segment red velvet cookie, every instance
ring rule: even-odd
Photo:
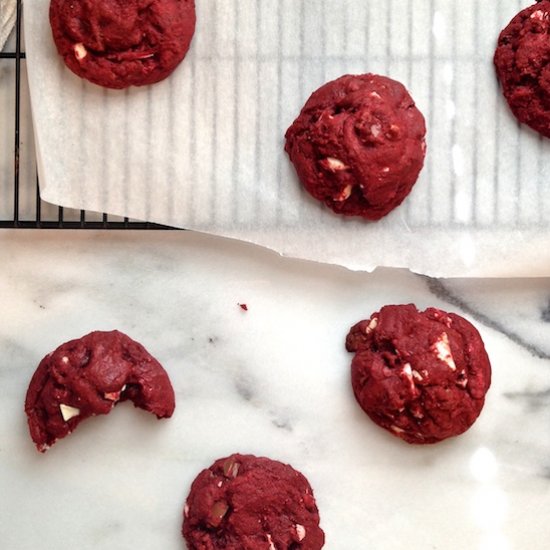
[[[96,331],[78,339],[67,342],[45,357],[40,363],[31,380],[26,396],[25,407],[31,436],[39,451],[44,452],[58,440],[71,433],[81,421],[91,416],[109,413],[119,401],[131,400],[138,407],[154,414],[159,418],[171,417],[175,407],[174,391],[167,374],[159,362],[148,353],[143,346],[119,331],[105,332]]]
[[[304,187],[313,197],[323,202],[336,213],[378,220],[399,205],[410,192],[422,168],[425,155],[425,121],[404,86],[395,80],[382,76],[366,74],[343,76],[322,86],[309,98],[298,117],[286,132],[286,150]]]
[[[319,525],[319,514],[311,488],[305,477],[290,466],[270,459],[248,455],[235,454],[218,460],[209,468],[202,471],[194,481],[185,505],[182,533],[190,550],[320,550],[324,544],[324,534]]]
[[[550,0],[538,0],[540,1],[517,14],[500,34],[494,58],[494,62],[503,93],[513,113],[520,122],[526,124],[544,136],[550,137]]]
[[[101,86],[118,89],[155,83],[167,77],[185,57],[194,33],[196,17],[194,0],[50,0],[50,21],[56,46],[68,67],[79,76]]]
[[[387,306],[352,327],[346,339],[346,349],[355,353],[351,368],[353,390],[358,403],[375,423],[408,442],[421,444],[434,443],[465,432],[475,421],[483,408],[485,395],[491,383],[491,366],[481,338],[476,328],[462,317],[432,307],[421,313],[411,304]]]

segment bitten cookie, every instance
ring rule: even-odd
[[[171,417],[175,408],[175,396],[168,375],[158,361],[147,352],[143,346],[119,331],[104,332],[96,331],[78,339],[67,342],[45,357],[40,363],[31,380],[26,396],[25,407],[31,436],[38,450],[44,453],[59,439],[71,433],[79,423],[91,416],[109,413],[119,401],[131,400],[138,407],[154,414],[159,418]]]
[[[298,117],[286,132],[286,150],[301,182],[309,193],[337,213],[352,216],[360,216],[369,220],[378,220],[399,205],[410,192],[418,177],[424,162],[426,129],[424,119],[403,84],[389,78],[372,74],[343,76],[322,86],[309,98]]]
[[[353,391],[360,406],[376,424],[408,442],[421,444],[434,443],[465,432],[475,421],[483,408],[485,395],[491,383],[491,366],[480,335],[474,326],[458,315],[431,308],[421,312],[411,305],[386,305],[367,320],[361,321],[352,327],[346,339],[346,349],[355,353],[351,367]]]
[[[184,508],[183,535],[190,550],[318,550],[324,546],[324,534],[319,525],[319,515],[311,487],[305,477],[290,466],[271,459],[246,455],[234,454],[228,457],[220,459],[199,474],[193,483]]]
[[[517,14],[500,34],[494,58],[497,75],[502,87],[503,92],[512,112],[519,121],[527,125],[544,136],[550,137],[550,0],[540,0],[537,4],[530,6]]]
[[[101,86],[118,89],[155,83],[169,76],[187,54],[194,32],[196,17],[194,0],[50,0],[50,22],[56,47],[68,67],[79,76]]]

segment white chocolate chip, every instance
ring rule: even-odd
[[[378,323],[378,318],[375,317],[370,321],[365,330],[366,334],[368,334],[373,331],[377,327]]]
[[[187,517],[189,516],[189,505],[186,503],[184,507],[184,516]]]
[[[390,170],[390,168],[388,167],[384,167],[383,169],[382,167],[382,172],[384,173],[388,173]]]
[[[456,365],[454,362],[451,352],[450,345],[447,333],[443,332],[440,336],[438,340],[432,346],[432,350],[435,351],[436,357],[443,362],[452,370],[456,370]]]
[[[114,401],[118,401],[120,398],[121,393],[125,390],[127,386],[125,384],[121,389],[121,390],[113,392],[105,392],[104,394],[104,398],[108,400]]]
[[[448,327],[450,328],[452,324],[452,321],[451,317],[445,314],[441,311],[435,311],[433,315],[435,319],[436,319],[442,322]]]
[[[465,370],[462,370],[459,374],[460,378],[461,377],[463,378],[459,380],[455,383],[459,386],[466,388],[468,381],[467,374],[466,376]]]
[[[372,134],[376,139],[381,132],[381,126],[378,124],[373,124],[372,126],[371,124],[370,130]]]
[[[352,189],[352,185],[348,184],[339,194],[335,196],[333,200],[336,202],[342,202],[346,200],[350,197]]]
[[[305,538],[306,534],[306,530],[304,526],[300,524],[296,524],[296,531],[298,538],[299,541],[301,541]]]
[[[65,422],[66,422],[72,418],[78,416],[80,413],[80,409],[67,405],[64,404],[60,404],[59,406],[61,414]]]
[[[87,51],[85,47],[82,43],[78,43],[73,46],[74,52],[76,59],[80,61],[80,60],[84,59],[87,55]]]
[[[217,487],[220,488],[222,487],[223,483],[221,480],[217,483]]]
[[[370,96],[371,97],[379,99],[382,97],[376,92],[374,91],[369,94]]]
[[[421,381],[423,380],[423,378],[419,372],[415,370],[412,370],[412,375],[416,380]]]
[[[236,462],[230,466],[232,467],[230,468],[228,473],[228,477],[236,478],[238,474],[240,466],[239,463]]]
[[[396,433],[403,433],[406,431],[394,425],[393,425],[389,428]]]
[[[277,550],[273,542],[270,534],[268,533],[266,536],[267,539],[269,543],[269,550]]]
[[[415,384],[413,372],[410,363],[405,363],[403,367],[402,372],[406,378],[409,383],[411,392],[414,394],[418,394],[418,389],[417,389]]]
[[[334,172],[339,171],[345,170],[349,168],[349,166],[348,166],[340,160],[333,157],[327,157],[326,160],[329,169]]]
[[[548,13],[545,12],[541,10],[537,10],[533,12],[530,17],[531,19],[535,19],[541,21],[548,18]]]
[[[69,358],[67,356],[63,356],[61,359],[61,362],[65,364],[68,364],[69,362]]]

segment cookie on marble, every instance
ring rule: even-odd
[[[50,22],[56,47],[68,68],[81,77],[101,86],[117,89],[153,84],[169,76],[184,58],[188,50],[194,33],[196,18],[194,0],[50,0]]]
[[[413,304],[405,305],[389,305],[353,326],[346,338],[346,350],[355,353],[351,366],[353,392],[360,406],[375,423],[409,443],[421,444],[434,443],[464,433],[477,419],[484,405],[485,396],[491,381],[491,365],[479,332],[473,325],[459,315],[432,308],[420,312]]]
[[[25,408],[31,437],[40,452],[45,452],[58,440],[71,433],[82,421],[91,416],[109,413],[117,403],[130,399],[136,406],[154,414],[160,419],[170,417],[175,409],[175,398],[173,389],[167,373],[157,360],[149,354],[143,346],[117,330],[108,332],[97,331],[63,344],[41,361],[30,382],[26,395]]]
[[[550,0],[540,0],[535,4],[526,8],[517,14],[500,34],[494,57],[494,62],[503,93],[513,114],[520,121],[546,137],[550,136]]]
[[[423,116],[402,84],[385,76],[365,74],[343,76],[324,85],[312,94],[299,115],[287,131],[285,148],[302,184],[311,195],[339,214],[362,217],[368,220],[378,220],[398,206],[411,191],[423,166],[426,146],[425,141],[426,128]]]
[[[185,506],[182,532],[189,550],[300,550],[318,550],[324,546],[324,533],[319,525],[319,514],[311,487],[306,478],[289,465],[267,458],[250,455],[234,454],[228,457],[220,459],[199,474],[192,484]]]

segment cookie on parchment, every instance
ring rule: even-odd
[[[81,338],[70,341],[60,346],[41,361],[31,380],[26,396],[25,407],[31,436],[39,452],[45,452],[59,439],[71,433],[80,422],[91,416],[109,413],[118,402],[129,400],[136,406],[154,414],[159,418],[171,417],[175,408],[175,396],[169,377],[158,361],[147,352],[143,346],[117,330],[108,332],[96,331]]]
[[[491,380],[491,366],[480,335],[476,328],[461,316],[434,308],[421,312],[413,304],[405,305],[388,305],[352,327],[346,339],[346,349],[355,353],[351,366],[353,391],[360,406],[375,423],[407,442],[421,444],[434,443],[465,432],[480,415]]]
[[[220,459],[199,474],[193,483],[185,505],[182,533],[190,550],[320,550],[324,544],[324,534],[319,525],[319,515],[311,487],[305,477],[290,466],[271,459],[249,455],[234,454],[228,457]]]
[[[186,55],[194,33],[196,18],[194,0],[50,0],[50,22],[56,47],[68,67],[79,76],[101,86],[118,89],[155,83],[169,76]]]
[[[287,131],[285,148],[301,182],[309,193],[337,213],[352,216],[360,216],[369,220],[378,220],[398,206],[410,192],[420,173],[425,158],[425,121],[410,95],[401,83],[384,76],[365,74],[343,76],[322,86],[307,101],[300,114]]]
[[[503,93],[513,114],[520,121],[546,137],[550,137],[550,0],[540,0],[535,4],[526,8],[517,14],[500,34],[494,57],[494,62]]]

